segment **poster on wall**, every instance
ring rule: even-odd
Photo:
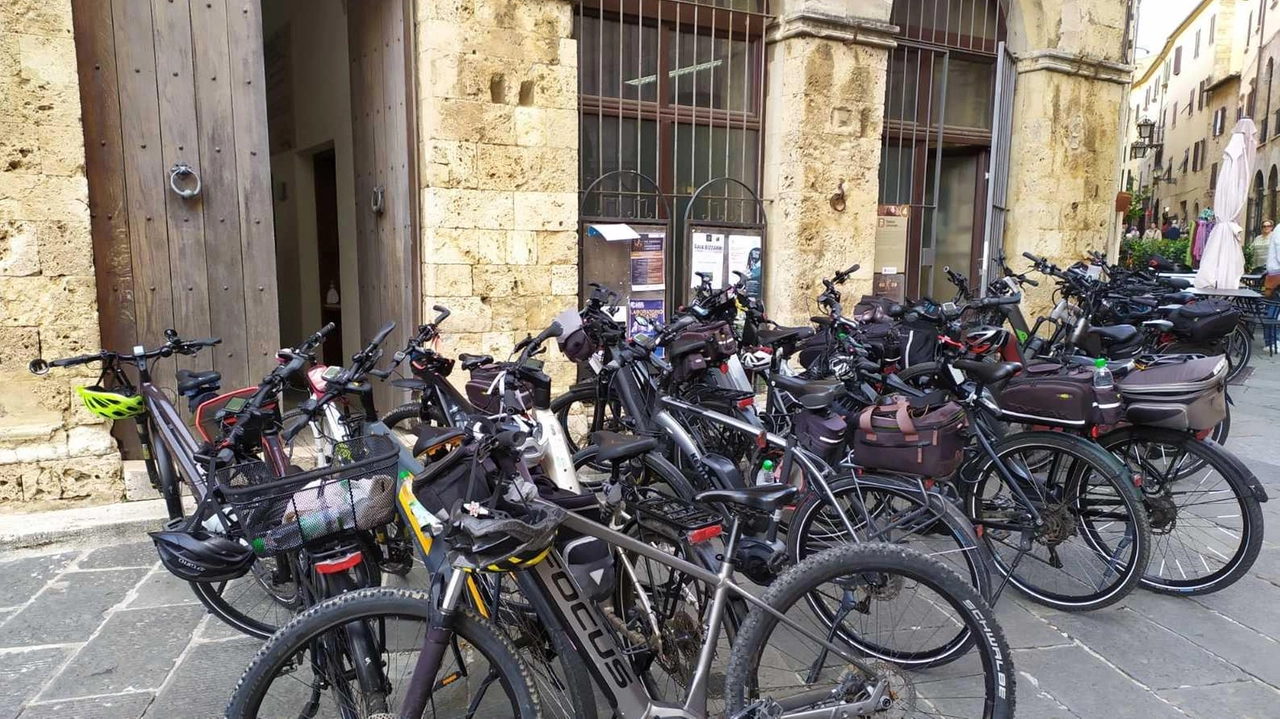
[[[635,292],[660,291],[665,288],[665,235],[661,233],[644,233],[631,241],[630,264],[631,290]]]
[[[729,282],[736,282],[738,278],[733,274],[736,270],[746,275],[745,290],[749,296],[759,297],[762,289],[761,285],[762,259],[762,238],[755,235],[733,234],[728,236],[728,258]]]
[[[652,328],[665,325],[665,302],[661,299],[631,299],[628,303],[631,318],[628,324],[628,334],[634,336],[638,334],[644,334],[655,337],[657,331]],[[648,321],[648,328],[642,327],[637,318],[642,318]],[[662,348],[655,348],[654,353],[662,357]]]
[[[725,240],[725,234],[702,232],[694,231],[692,235],[692,253],[689,285],[696,288],[702,281],[696,274],[700,272],[711,274],[711,287],[719,288],[724,286]]]

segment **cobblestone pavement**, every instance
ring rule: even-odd
[[[219,717],[233,686],[259,642],[232,633],[206,612],[186,586],[160,569],[149,541],[0,561],[0,718],[173,719]],[[1175,598],[1137,591],[1118,606],[1085,615],[1051,611],[1008,594],[998,612],[1013,649],[1018,676],[1018,716],[1039,719],[1133,719],[1253,717],[1280,717],[1280,528],[1280,500],[1263,506],[1272,533],[1250,575],[1223,593],[1199,598]],[[1280,495],[1280,434],[1275,425],[1280,404],[1280,358],[1255,357],[1255,373],[1233,391],[1233,426],[1228,446],[1246,461],[1274,498]]]

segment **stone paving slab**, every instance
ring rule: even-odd
[[[139,719],[153,702],[155,696],[149,692],[137,692],[122,695],[34,704],[27,706],[18,719]]]
[[[106,611],[123,600],[125,596],[147,572],[141,568],[98,571],[68,572],[60,575],[48,584],[32,602],[0,626],[0,647],[9,647],[87,641],[92,633],[102,624]]]
[[[33,557],[0,563],[0,576],[4,577],[0,584],[0,607],[10,607],[22,605],[33,597],[76,556],[73,552],[39,557]]]
[[[1244,681],[1229,684],[1171,690],[1164,695],[1184,712],[1197,719],[1217,719],[1221,717],[1231,717],[1235,719],[1271,719],[1277,716],[1280,705],[1280,691],[1256,681]]]
[[[67,648],[48,648],[0,653],[0,719],[12,719],[20,714],[25,701],[35,696],[48,677],[54,674],[70,654],[72,650]]]
[[[215,719],[223,716],[227,703],[243,670],[261,646],[260,642],[246,637],[242,639],[194,644],[184,656],[172,675],[169,683],[145,713],[146,719],[166,719],[170,717],[183,717],[193,719]]]
[[[158,690],[164,683],[180,655],[190,643],[192,633],[204,614],[203,607],[175,606],[133,610],[123,610],[113,613],[96,634],[63,670],[57,680],[42,693],[42,698],[62,699],[145,690]]]

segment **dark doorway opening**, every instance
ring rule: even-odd
[[[339,289],[342,285],[338,212],[338,199],[336,155],[332,148],[315,154],[312,159],[316,217],[318,268],[322,324],[334,323],[337,329],[323,346],[324,364],[341,365],[345,356],[343,345],[341,294]]]

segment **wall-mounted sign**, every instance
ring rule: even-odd
[[[877,220],[875,266],[896,268],[906,266],[908,230],[911,206],[907,205],[878,205]]]
[[[639,236],[631,241],[630,264],[631,290],[635,292],[660,291],[665,288],[665,233],[650,232]]]
[[[730,280],[736,283],[737,279],[733,272],[738,271],[743,273],[747,278],[745,285],[746,293],[751,296],[759,296],[762,290],[762,239],[759,235],[731,234],[728,238],[728,267]]]
[[[719,288],[724,286],[725,272],[725,234],[699,231],[693,231],[692,236],[692,250],[690,274],[690,287],[697,287],[702,282],[697,273],[710,273],[712,287]]]

